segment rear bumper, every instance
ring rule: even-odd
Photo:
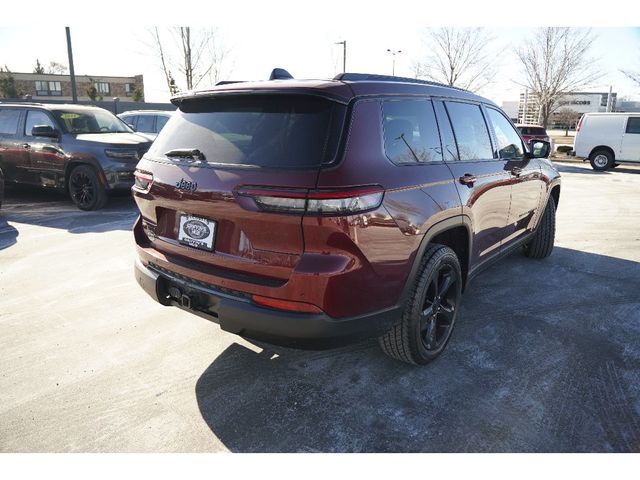
[[[270,309],[253,304],[249,298],[210,287],[145,266],[138,258],[135,264],[135,276],[138,283],[155,301],[167,306],[176,306],[219,324],[223,330],[242,336],[275,344],[301,348],[316,349],[330,348],[377,336],[385,332],[401,314],[399,307],[392,308],[360,316],[342,319],[334,319],[325,314],[315,314],[295,313]]]

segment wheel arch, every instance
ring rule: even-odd
[[[595,147],[590,151],[588,159],[589,158],[591,158],[597,151],[602,150],[608,151],[612,156],[614,161],[615,159],[615,153],[613,149],[609,146],[605,145],[600,145]]]
[[[414,281],[419,272],[420,265],[429,246],[435,243],[442,244],[452,249],[458,257],[460,263],[463,280],[462,288],[463,292],[466,287],[470,265],[470,255],[472,247],[472,226],[469,217],[462,215],[458,216],[449,218],[439,222],[431,227],[424,235],[418,248],[409,274],[404,287],[401,298],[401,302],[406,301]]]
[[[69,178],[71,173],[75,167],[83,165],[91,167],[96,170],[97,175],[99,180],[105,188],[109,188],[106,179],[106,178],[102,169],[98,162],[85,159],[74,159],[72,158],[66,163],[64,171],[64,189],[68,192],[68,184]]]

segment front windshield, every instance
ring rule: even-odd
[[[59,111],[55,111],[54,114],[63,125],[65,130],[69,133],[74,134],[83,134],[133,132],[124,122],[108,111],[95,109],[97,110]]]

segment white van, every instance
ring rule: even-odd
[[[584,113],[577,126],[573,153],[578,157],[589,159],[593,170],[603,171],[623,163],[640,163],[640,112],[638,113]]]

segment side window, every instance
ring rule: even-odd
[[[400,164],[433,162],[442,160],[440,141],[432,104],[430,100],[388,100],[383,103],[383,124],[385,153],[392,162]]]
[[[20,116],[20,110],[12,109],[5,109],[0,111],[0,134],[10,135],[14,135],[17,133],[19,120]]]
[[[628,120],[626,129],[626,133],[636,134],[640,134],[640,117],[629,117]]]
[[[28,110],[27,115],[25,129],[25,136],[32,136],[31,132],[34,126],[47,125],[56,128],[55,124],[49,116],[45,112],[37,110]]]
[[[498,153],[499,158],[504,159],[522,159],[524,156],[522,142],[519,136],[510,123],[500,112],[492,108],[486,108],[486,110],[496,136]]]
[[[155,130],[158,134],[162,129],[169,119],[169,117],[159,115],[157,116],[156,117],[156,126]]]
[[[137,117],[136,115],[130,115],[122,117],[122,120],[126,123],[133,126],[134,129],[136,129]]]
[[[446,102],[446,106],[451,120],[459,151],[460,160],[486,160],[493,159],[493,153],[489,133],[480,108],[478,105],[458,102]]]
[[[137,131],[145,133],[154,133],[154,115],[140,115],[137,120],[136,129]]]
[[[439,126],[441,140],[443,147],[443,155],[445,161],[455,161],[459,159],[459,156],[454,136],[449,117],[444,105],[441,101],[435,101],[434,104]]]

